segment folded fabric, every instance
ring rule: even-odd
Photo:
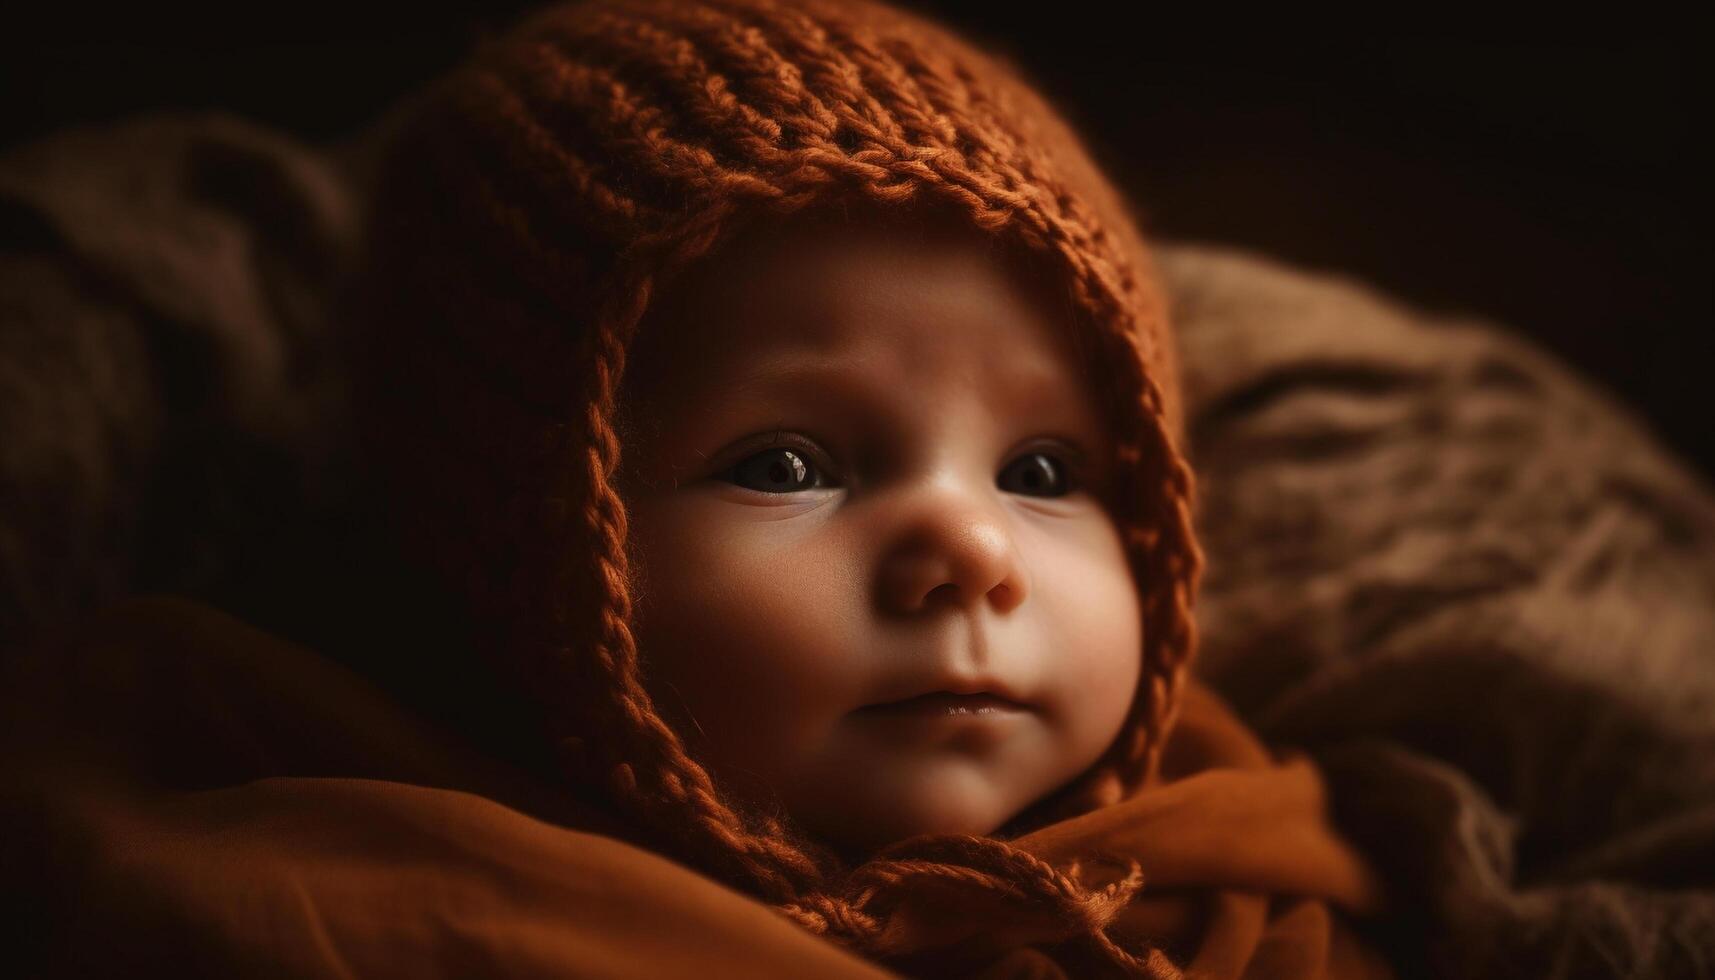
[[[768,907],[629,842],[623,826],[544,779],[428,723],[346,668],[193,601],[147,597],[116,606],[75,639],[13,659],[3,691],[6,859],[28,972],[186,974],[709,976],[884,977],[889,972],[809,933]],[[1195,977],[1388,977],[1394,974],[1360,939],[1361,922],[1388,912],[1381,884],[1330,822],[1320,771],[1307,755],[1270,752],[1206,687],[1192,686],[1157,780],[1126,801],[1030,833],[1014,842],[1115,901],[1090,910],[1124,949],[1151,948]],[[928,892],[889,919],[921,953],[898,965],[908,974],[992,977],[1101,976],[1075,945],[1031,920],[967,897]]]

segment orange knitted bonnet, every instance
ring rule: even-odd
[[[541,8],[408,102],[391,123],[373,178],[367,261],[359,280],[369,362],[363,391],[368,451],[399,514],[401,538],[466,606],[489,662],[538,698],[567,760],[568,779],[601,799],[662,851],[778,908],[808,928],[878,959],[908,952],[888,926],[889,891],[926,876],[1014,895],[1069,920],[1087,921],[1092,900],[1075,880],[994,838],[917,838],[852,869],[791,827],[733,804],[657,713],[645,686],[631,625],[626,506],[614,487],[621,456],[615,404],[633,331],[668,282],[746,227],[843,200],[892,209],[949,208],[1005,246],[1033,256],[1058,277],[1108,376],[1091,380],[1114,420],[1119,476],[1114,507],[1140,594],[1145,636],[1141,682],[1122,733],[1094,767],[1030,818],[1036,825],[1114,802],[1152,780],[1196,643],[1191,609],[1202,560],[1191,529],[1192,476],[1181,454],[1181,415],[1174,350],[1150,257],[1126,208],[1065,123],[1010,67],[922,18],[877,3],[818,0],[596,0]]]

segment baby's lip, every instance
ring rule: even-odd
[[[925,683],[920,683],[904,690],[901,697],[863,706],[858,711],[869,713],[908,711],[937,706],[950,710],[1000,710],[1013,711],[1030,710],[1030,704],[1010,686],[998,679],[944,677]]]
[[[869,705],[859,709],[861,713],[880,716],[951,715],[967,715],[1013,713],[1026,710],[1026,706],[1016,701],[986,693],[958,694],[941,691],[929,693],[897,701]]]

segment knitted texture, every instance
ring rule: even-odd
[[[1136,871],[1102,890],[990,837],[924,837],[894,845],[855,869],[778,817],[745,811],[725,795],[654,708],[631,629],[633,590],[625,503],[615,488],[622,450],[615,405],[631,337],[660,289],[744,228],[813,209],[858,204],[892,210],[941,209],[1051,269],[1104,373],[1090,382],[1114,422],[1119,474],[1112,507],[1140,594],[1145,635],[1140,685],[1121,734],[1088,773],[1008,826],[1015,832],[1114,802],[1153,779],[1196,644],[1191,608],[1203,560],[1192,532],[1193,478],[1182,456],[1176,359],[1150,257],[1126,207],[1061,118],[1006,64],[924,19],[880,4],[757,0],[600,0],[542,8],[405,104],[392,120],[373,178],[366,257],[353,312],[364,322],[362,405],[368,456],[398,513],[400,537],[467,607],[489,662],[540,698],[575,783],[600,796],[661,850],[769,903],[807,928],[879,960],[905,965],[918,950],[889,916],[911,888],[983,892],[1042,925],[1044,939],[1062,939],[1133,975],[1172,975],[1160,952],[1121,950],[1102,929],[1142,882]]]

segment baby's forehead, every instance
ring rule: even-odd
[[[1074,308],[1063,286],[1036,264],[973,227],[940,220],[860,220],[836,216],[750,230],[667,285],[640,326],[631,355],[638,377],[664,366],[695,364],[706,374],[760,361],[849,363],[878,359],[910,362],[933,356],[957,356],[986,370],[1016,373],[1023,382],[1037,375],[1084,376],[1087,360]],[[955,326],[962,345],[944,342]]]
[[[975,233],[931,235],[912,230],[865,227],[825,235],[795,234],[758,242],[755,251],[734,251],[689,279],[644,322],[629,357],[620,401],[622,423],[633,438],[661,438],[688,451],[698,434],[765,426],[824,425],[847,432],[942,430],[953,419],[993,419],[960,429],[974,439],[1031,427],[1063,433],[1089,445],[1102,444],[1109,430],[1092,363],[1077,349],[1072,318],[1050,299],[1028,289],[998,249]]]

